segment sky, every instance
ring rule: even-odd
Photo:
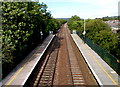
[[[117,16],[118,14],[118,3],[120,0],[39,0],[40,3],[43,2],[48,6],[48,9],[47,10],[51,12],[52,16],[55,18],[70,18],[72,16],[76,15],[80,17],[81,18],[88,19],[88,18],[92,19],[97,18],[101,18],[107,16]]]

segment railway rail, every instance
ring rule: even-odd
[[[70,39],[68,35],[69,31],[68,32],[67,27],[65,27],[65,29],[64,33],[67,33],[65,34],[66,36],[65,35],[67,46],[69,58],[68,57],[69,61],[69,64],[70,66],[72,79],[73,85],[86,85],[85,81],[83,77],[83,75],[80,69],[78,62],[74,53],[72,49],[73,49],[72,46],[69,45],[71,45],[70,42],[71,44]]]
[[[61,86],[61,87],[66,86],[70,86],[75,87],[73,86],[92,87],[97,87],[107,85],[110,87],[111,86],[119,86],[119,77],[115,72],[111,74],[111,70],[113,72],[113,70],[96,54],[89,48],[88,47],[86,44],[82,43],[82,40],[75,34],[70,35],[70,31],[67,27],[67,24],[63,24],[56,35],[48,35],[50,36],[46,38],[42,45],[38,45],[21,63],[17,66],[16,67],[6,78],[2,80],[3,86],[3,87],[6,86],[14,87],[12,86],[37,87],[48,86],[52,87]]]
[[[63,25],[62,25],[55,37],[49,48],[43,57],[43,60],[41,61],[40,62],[32,75],[29,79],[25,86],[28,85],[32,87],[51,86],[63,85],[74,86],[81,86],[94,85],[98,85],[91,73],[87,66],[85,64],[85,62],[78,63],[80,62],[77,61],[84,61],[77,58],[80,56],[73,51],[77,50],[77,48],[74,48],[73,44],[75,44],[72,42],[71,44],[72,39],[71,39],[69,30],[67,29],[67,25],[65,24]],[[85,71],[86,73],[83,72]],[[88,80],[90,81],[85,81]],[[72,49],[76,49],[74,50]],[[83,66],[84,64],[85,66]],[[84,68],[86,69],[83,69]],[[31,80],[32,79],[34,80]]]
[[[48,55],[47,56],[45,61],[40,71],[40,73],[41,75],[36,76],[38,77],[35,81],[34,86],[52,86],[53,84],[54,76],[56,65],[57,60],[58,56],[59,46],[59,40],[60,36],[58,35],[56,35],[55,39],[52,45],[50,50],[50,54]]]
[[[31,77],[29,79],[26,83],[25,86],[29,85],[29,86],[33,87],[34,85],[34,87],[45,86],[52,86],[53,84],[54,76],[56,65],[57,60],[58,56],[59,48],[60,44],[59,40],[60,42],[60,38],[61,32],[57,34],[56,35],[54,39],[51,44],[51,45],[43,57],[42,61],[40,61],[40,62],[37,66],[36,65],[37,69],[36,68],[34,72],[36,73],[32,73]],[[30,80],[33,79],[32,81]]]

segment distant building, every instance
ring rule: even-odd
[[[118,33],[120,30],[120,25],[119,27],[120,21],[118,20],[109,20],[104,22],[106,23],[110,26],[113,33]]]
[[[113,34],[114,33],[118,33],[120,30],[120,28],[116,27],[111,27],[112,29]]]

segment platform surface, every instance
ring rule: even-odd
[[[6,78],[2,80],[2,83],[3,87],[7,85],[8,86],[12,87],[13,86],[19,86],[19,87],[24,85],[30,75],[37,64],[46,50],[50,44],[54,37],[54,35],[49,35],[43,42],[42,44],[37,46],[23,61],[14,68],[12,72],[5,77]]]
[[[92,72],[99,84],[99,85],[105,87],[103,86],[114,87],[120,87],[120,77],[107,63],[96,53],[94,53],[96,52],[92,50],[88,45],[84,43],[80,37],[76,34],[71,34],[72,37],[78,48],[82,54],[85,60]]]

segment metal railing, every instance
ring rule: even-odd
[[[78,36],[87,44],[92,48],[90,49],[93,49],[105,62],[114,70],[120,75],[120,63],[116,61],[119,60],[114,56],[109,53],[101,47],[93,42],[91,42],[93,41],[88,38],[83,36],[78,32],[77,31]]]

